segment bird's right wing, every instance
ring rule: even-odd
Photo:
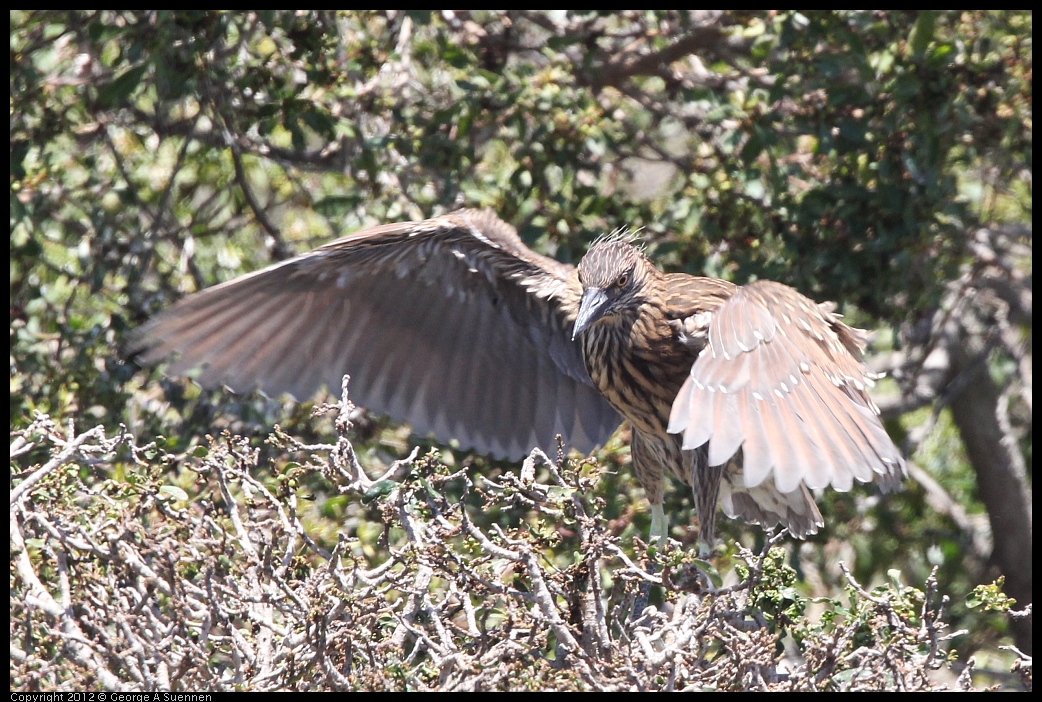
[[[813,489],[831,485],[839,491],[850,490],[854,480],[866,482],[876,479],[884,490],[897,486],[904,468],[903,458],[883,427],[867,391],[874,379],[858,358],[864,340],[827,310],[787,286],[763,280],[740,288],[711,314],[707,342],[673,404],[668,431],[684,434],[684,449],[695,448],[709,442],[709,465],[720,465],[742,448],[744,481],[747,489],[761,484],[772,472],[779,492],[789,493],[803,484]]]
[[[342,238],[306,254],[187,297],[156,316],[133,333],[129,349],[149,364],[179,354],[166,372],[175,375],[202,367],[197,383],[209,388],[224,385],[240,393],[258,388],[271,396],[287,393],[299,399],[307,399],[322,387],[338,388],[343,374],[351,374],[351,396],[357,403],[410,424],[415,431],[499,457],[520,458],[536,445],[552,451],[556,434],[583,453],[605,442],[622,421],[591,383],[571,333],[581,291],[574,268],[536,254],[523,245],[514,229],[487,211],[463,210],[425,221],[383,225]]]

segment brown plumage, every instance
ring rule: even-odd
[[[200,385],[308,398],[323,386],[337,388],[342,374],[351,373],[353,400],[409,424],[416,431],[499,457],[518,459],[535,446],[553,448],[556,433],[577,450],[586,453],[609,438],[623,417],[631,422],[633,467],[652,504],[653,535],[664,538],[663,477],[666,471],[694,489],[703,551],[713,543],[716,503],[729,515],[769,527],[781,523],[802,539],[823,524],[807,487],[849,490],[853,482],[877,479],[884,490],[897,486],[905,465],[882,427],[866,391],[873,379],[858,359],[864,340],[829,311],[783,285],[763,281],[739,288],[725,281],[659,272],[637,249],[617,239],[595,243],[576,269],[528,250],[512,228],[487,211],[463,210],[430,220],[380,226],[348,236],[296,258],[190,296],[162,312],[133,333],[130,347],[148,364],[179,354],[167,372],[175,375],[201,366]]]
[[[704,552],[714,543],[715,505],[719,502],[727,515],[769,527],[782,523],[799,539],[814,533],[824,524],[808,488],[850,489],[855,478],[861,483],[876,479],[884,491],[896,488],[904,471],[903,459],[878,420],[878,411],[866,392],[875,379],[858,359],[865,343],[862,334],[839,321],[827,305],[817,305],[787,286],[762,280],[740,288],[720,280],[659,272],[637,249],[619,240],[596,244],[579,263],[579,278],[584,290],[573,335],[582,341],[585,364],[597,388],[633,426],[632,450],[635,472],[653,506],[653,533],[664,534],[665,525],[661,510],[664,469],[692,488],[700,519],[700,542]]]

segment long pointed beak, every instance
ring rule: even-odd
[[[601,288],[590,287],[585,289],[581,297],[579,309],[573,330],[573,341],[589,326],[604,316],[610,304],[610,300],[605,290]]]

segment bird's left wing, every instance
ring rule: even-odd
[[[883,427],[867,391],[874,379],[858,358],[865,342],[857,331],[840,322],[835,315],[787,286],[765,280],[739,288],[711,314],[706,344],[673,403],[668,431],[684,434],[684,449],[695,448],[709,442],[709,465],[720,465],[742,448],[745,487],[756,487],[772,473],[779,491],[787,494],[801,485],[818,489],[830,485],[841,491],[850,490],[854,479],[862,483],[876,479],[884,490],[896,487],[904,470],[904,460]]]
[[[604,443],[622,420],[591,383],[571,333],[581,291],[574,268],[534,253],[522,244],[514,229],[487,211],[463,210],[425,221],[383,225],[348,236],[303,255],[190,296],[163,311],[133,333],[129,349],[150,364],[178,354],[167,372],[176,376],[196,367],[203,369],[196,381],[207,388],[224,385],[239,393],[257,389],[274,396],[285,393],[304,400],[324,386],[336,389],[345,373],[352,375],[351,394],[356,403],[410,424],[415,431],[499,457],[518,459],[535,446],[552,450],[556,433],[582,453]]]

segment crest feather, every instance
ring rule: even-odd
[[[641,254],[645,254],[647,243],[639,238],[640,233],[645,227],[631,228],[623,225],[608,233],[603,234],[597,237],[591,245],[591,248],[600,244],[619,242],[627,243],[637,249]]]

